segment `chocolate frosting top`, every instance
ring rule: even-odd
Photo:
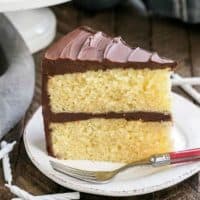
[[[45,59],[52,61],[62,60],[79,61],[91,61],[101,63],[105,62],[109,63],[113,63],[117,64],[117,63],[126,65],[127,64],[140,64],[149,68],[154,65],[159,66],[155,68],[173,68],[177,65],[175,61],[165,58],[161,58],[156,52],[152,53],[138,47],[136,48],[132,48],[123,41],[121,37],[117,37],[113,38],[99,31],[96,31],[88,27],[84,27],[80,27],[71,32],[52,45],[45,54]]]

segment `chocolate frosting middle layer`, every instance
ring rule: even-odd
[[[154,69],[173,68],[177,65],[175,61],[165,58],[161,58],[156,52],[152,53],[138,47],[136,48],[132,48],[123,41],[121,37],[112,38],[101,32],[97,32],[92,29],[88,27],[79,27],[65,36],[49,48],[46,53],[44,57],[43,65],[46,71],[51,74],[64,72],[68,73],[79,72],[83,72],[89,70],[93,70],[115,68],[130,68],[141,69],[145,68]]]
[[[127,121],[134,120],[141,120],[145,122],[154,122],[167,121],[171,121],[171,115],[167,113],[168,114],[156,112],[147,112],[139,111],[137,112],[128,112],[118,113],[114,112],[104,113],[51,113],[48,115],[51,122],[56,122],[60,123],[67,122],[75,121],[92,119],[96,118],[113,119],[126,119]]]
[[[85,120],[93,118],[102,118],[109,119],[113,118],[117,119],[122,118],[128,120],[140,120],[148,122],[172,121],[172,118],[170,113],[155,112],[154,111],[150,112],[141,111],[133,112],[118,112],[98,113],[71,113],[67,112],[55,113],[51,111],[50,100],[48,95],[47,88],[48,76],[43,74],[42,85],[42,99],[43,115],[45,116],[44,121],[45,119],[45,127],[48,127],[49,122],[67,122],[72,121]]]

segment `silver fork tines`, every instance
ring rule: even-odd
[[[98,183],[104,183],[109,181],[114,175],[113,171],[90,171],[82,170],[75,168],[70,167],[66,165],[57,162],[51,161],[50,162],[52,166],[55,170],[63,173],[75,178],[89,182]]]
[[[55,170],[68,175],[75,178],[89,182],[98,183],[105,183],[109,181],[117,174],[121,171],[132,166],[142,165],[146,165],[150,164],[150,162],[147,158],[146,160],[144,160],[132,163],[124,166],[115,170],[111,171],[88,171],[70,167],[61,163],[53,161],[50,161],[50,162],[52,166]]]

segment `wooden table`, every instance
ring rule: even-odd
[[[98,13],[87,13],[77,9],[70,3],[54,7],[53,7],[53,8],[58,20],[57,39],[80,25],[88,25],[98,30],[102,30],[114,36],[120,35],[133,46],[139,46],[151,50],[158,51],[160,54],[178,61],[179,65],[177,72],[184,76],[200,76],[200,56],[198,55],[200,51],[200,26],[189,26],[178,21],[142,15],[129,3],[125,3],[113,9]],[[40,104],[41,86],[41,66],[40,68],[41,57],[43,52],[40,52],[34,56],[36,64],[36,84],[35,95],[31,106],[26,116],[5,138],[9,141],[16,139],[18,142],[11,156],[14,179],[14,183],[28,191],[36,195],[43,194],[69,191],[69,190],[58,185],[43,175],[39,171],[30,161],[25,151],[23,141],[21,136],[23,131],[24,124],[33,112],[37,109]],[[140,196],[128,197],[123,199],[142,200],[200,200],[200,173],[179,184],[170,188],[157,192]],[[2,171],[0,169],[0,200],[10,200],[12,196],[4,186]],[[97,196],[81,193],[81,199],[115,199],[110,197]],[[178,88],[173,89],[188,98],[188,97],[183,91]]]

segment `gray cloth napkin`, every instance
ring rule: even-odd
[[[200,1],[198,0],[164,0],[166,1],[158,0],[143,0],[146,4],[152,11],[153,13],[173,18],[176,18],[188,23],[199,23],[200,21]]]
[[[30,53],[23,40],[16,30],[13,26],[3,14],[0,14],[0,61],[0,122],[0,139],[20,120],[25,113],[30,103],[33,96],[34,89],[35,75],[34,64],[33,59]]]

